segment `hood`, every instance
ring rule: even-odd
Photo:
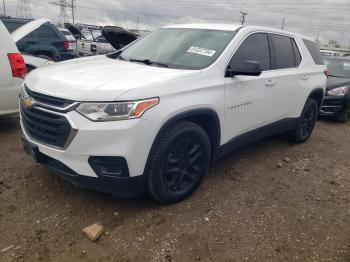
[[[37,19],[30,22],[20,27],[11,33],[15,43],[16,43],[24,37],[38,28],[42,25],[46,23],[50,22],[50,20],[42,18],[41,19]]]
[[[124,29],[124,28],[113,26],[105,26],[101,31],[102,34],[109,43],[117,50],[121,49],[123,47],[136,40],[136,39],[140,36],[136,34]]]
[[[327,90],[331,90],[332,89],[343,86],[348,85],[350,86],[350,78],[343,78],[330,76],[328,77],[327,86]]]
[[[97,56],[67,61],[54,64],[48,67],[40,68],[34,71],[27,76],[25,81],[28,87],[33,91],[62,98],[78,101],[112,101],[129,90],[148,87],[174,80],[200,74],[200,71],[163,68],[124,61],[112,59],[105,56]]]
[[[84,36],[78,28],[74,26],[69,24],[69,25],[66,26],[66,28],[76,39],[80,39],[84,38]]]

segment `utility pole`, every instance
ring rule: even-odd
[[[72,18],[72,24],[74,27],[75,23],[75,6],[74,1],[76,0],[72,0],[71,3]]]
[[[240,12],[242,16],[240,21],[242,26],[243,25],[244,25],[246,21],[245,18],[248,14],[248,13],[242,11]]]
[[[76,8],[75,3],[74,5],[75,0],[56,0],[55,2],[51,2],[51,4],[58,6],[59,6],[60,10],[58,21],[57,23],[58,27],[60,27],[64,28],[66,22],[67,23],[70,21],[69,16],[69,12],[67,11],[71,10],[71,16],[73,24],[74,26],[74,18],[75,20],[74,13]]]
[[[16,15],[17,18],[26,19],[31,19],[32,17],[31,9],[30,5],[29,0],[17,0],[17,4]]]
[[[284,30],[285,22],[285,16],[283,19],[282,26],[282,30]]]
[[[6,11],[5,0],[3,0],[3,5],[4,17],[6,17]]]
[[[137,16],[137,32],[139,29],[139,16]]]

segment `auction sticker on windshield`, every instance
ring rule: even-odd
[[[190,53],[198,54],[201,55],[211,57],[217,52],[215,50],[211,50],[206,48],[196,47],[190,47],[187,52]]]

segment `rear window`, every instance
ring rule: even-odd
[[[2,21],[9,32],[11,33],[23,25],[27,23],[25,22],[20,22],[14,21],[2,20]]]
[[[304,39],[303,41],[305,45],[310,53],[315,63],[315,64],[319,65],[323,65],[324,63],[323,59],[321,58],[321,54],[319,49],[315,43],[309,40]]]
[[[44,25],[40,27],[36,30],[36,32],[39,38],[52,39],[57,39],[58,37],[54,31],[47,25]]]

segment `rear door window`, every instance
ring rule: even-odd
[[[318,48],[316,43],[309,40],[304,39],[303,41],[305,45],[310,53],[315,63],[315,64],[319,65],[323,65],[324,63],[323,58],[322,60],[321,54],[319,48]]]
[[[241,64],[246,61],[251,61],[258,62],[262,71],[270,70],[271,68],[270,50],[269,45],[268,38],[267,34],[263,33],[256,33],[247,37],[235,53],[230,62],[230,67],[235,70],[239,70]]]
[[[290,37],[282,36],[283,35],[270,34],[272,44],[274,53],[273,60],[275,70],[276,69],[281,69],[292,68],[296,66],[296,64],[293,47],[292,42]]]

